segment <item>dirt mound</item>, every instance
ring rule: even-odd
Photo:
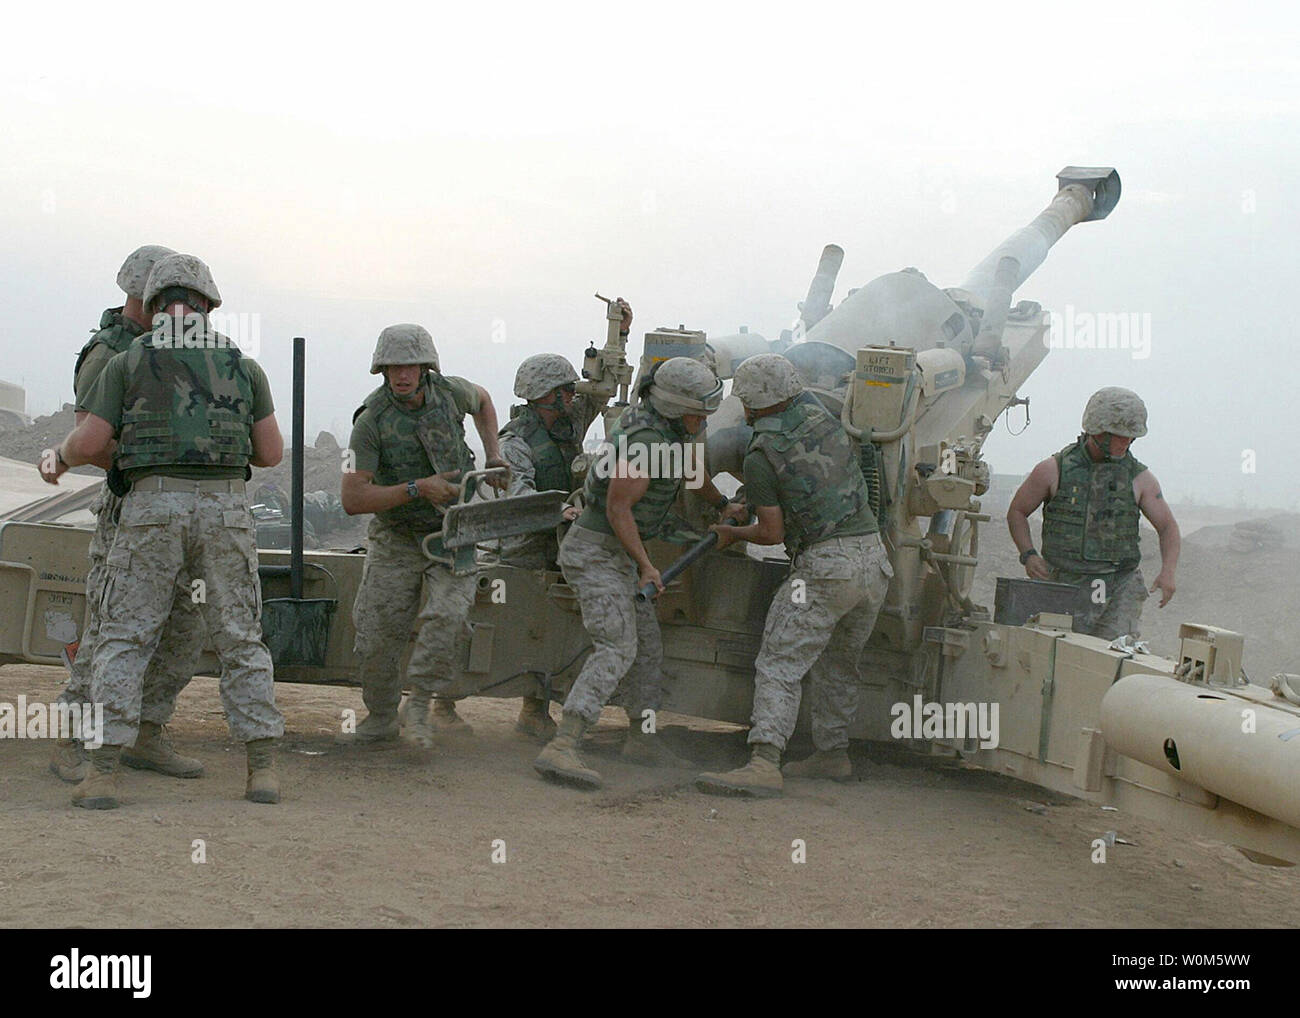
[[[54,414],[37,418],[29,426],[13,422],[7,423],[0,417],[0,456],[28,463],[36,463],[45,451],[58,445],[76,426],[73,404],[64,404],[61,410]],[[103,474],[95,467],[78,467],[74,472],[84,474]]]

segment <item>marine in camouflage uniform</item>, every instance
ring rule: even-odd
[[[1132,455],[1130,444],[1147,433],[1147,408],[1136,394],[1120,387],[1107,387],[1093,394],[1085,408],[1079,440],[1036,466],[1013,498],[1006,519],[1029,577],[1078,585],[1081,589],[1080,606],[1074,617],[1074,631],[1110,640],[1126,635],[1138,636],[1141,610],[1148,593],[1140,567],[1139,513],[1146,516],[1158,533],[1163,566],[1151,590],[1162,589],[1162,607],[1174,593],[1174,575],[1180,547],[1179,529],[1152,473]],[[1041,554],[1034,548],[1027,518],[1041,505],[1043,514]]]
[[[164,728],[174,713],[176,699],[195,673],[207,637],[187,583],[177,586],[172,612],[144,678],[140,733],[134,746],[123,752],[122,763],[178,777],[197,777],[203,774],[202,762],[176,753]],[[176,252],[150,244],[131,253],[120,268],[116,281],[127,297],[125,306],[104,310],[98,328],[80,352],[73,371],[78,422],[84,418],[85,401],[104,366],[148,328],[141,298],[149,271],[160,258]],[[91,662],[99,631],[99,606],[107,573],[106,558],[116,533],[122,501],[104,482],[91,509],[97,520],[89,548],[90,565],[87,573],[86,622],[69,669],[69,680],[58,702],[90,707]],[[80,740],[58,740],[50,764],[51,771],[65,781],[79,782],[89,775],[90,764]]]
[[[357,412],[349,445],[356,462],[343,479],[342,502],[348,514],[373,513],[366,564],[352,614],[357,633],[354,651],[361,659],[359,678],[368,715],[344,741],[375,742],[397,739],[403,677],[399,666],[418,613],[419,627],[406,676],[412,690],[401,714],[412,742],[427,747],[433,740],[428,708],[433,698],[441,727],[469,728],[455,713],[453,700],[436,698],[451,678],[469,637],[467,619],[478,585],[472,572],[463,576],[425,556],[420,545],[427,534],[442,531],[443,506],[457,499],[461,474],[474,468],[473,455],[464,438],[464,415],[471,414],[484,444],[488,467],[503,465],[497,447],[497,420],[488,393],[465,378],[442,376],[431,335],[417,324],[388,326],[379,336],[370,372],[385,374],[385,383],[371,393]]]
[[[594,646],[566,698],[558,733],[537,758],[534,767],[545,777],[582,788],[601,787],[601,775],[584,764],[577,750],[585,730],[599,719],[602,709],[622,683],[623,703],[629,719],[629,734],[623,755],[633,762],[655,765],[680,763],[642,725],[645,710],[658,710],[661,692],[662,641],[653,603],[634,601],[638,587],[652,582],[663,588],[643,544],[673,526],[669,513],[684,483],[682,447],[703,427],[704,419],[719,406],[722,385],[707,367],[687,357],[663,361],[641,385],[641,402],[624,412],[608,436],[610,455],[592,466],[584,484],[586,507],[560,546],[559,561],[567,583],[577,591],[583,622]],[[678,467],[638,476],[626,468],[641,456],[646,449],[651,463]],[[702,477],[699,493],[722,507],[728,503],[707,477]]]
[[[157,326],[108,362],[86,400],[87,419],[62,443],[60,467],[96,460],[116,442],[113,465],[131,486],[121,505],[119,528],[107,556],[99,636],[92,662],[92,696],[104,709],[104,745],[91,753],[95,772],[78,786],[73,805],[108,809],[118,805],[117,765],[121,748],[135,740],[140,721],[144,675],[168,621],[177,586],[193,577],[203,584],[198,602],[222,666],[220,690],[232,736],[246,745],[248,769],[245,797],[255,802],[278,803],[280,791],[274,768],[274,740],[283,733],[283,717],[275,706],[271,657],[260,632],[261,599],[253,525],[243,489],[248,465],[274,466],[283,450],[268,383],[259,365],[211,328],[206,313],[221,301],[207,266],[194,256],[175,254],[160,259],[151,271],[142,294],[146,311],[161,311]]]
[[[574,486],[573,461],[581,454],[583,437],[604,406],[589,395],[576,395],[577,372],[561,354],[541,354],[529,357],[518,367],[513,393],[527,402],[511,407],[511,419],[501,430],[501,455],[511,469],[510,496],[542,491],[572,491]],[[503,564],[529,570],[556,570],[559,544],[555,529],[502,539],[500,556]],[[549,701],[542,697],[524,697],[515,730],[533,738],[550,739],[557,729],[549,713]],[[571,521],[577,517],[576,507],[567,507],[564,517]]]
[[[892,575],[859,465],[859,451],[837,419],[806,393],[791,362],[773,353],[748,358],[737,368],[732,386],[754,428],[744,462],[745,498],[759,521],[743,527],[715,526],[721,548],[738,539],[768,545],[784,539],[792,570],[772,599],[756,664],[749,764],[732,772],[702,774],[696,784],[705,792],[759,796],[779,795],[784,787],[779,760],[797,721],[803,678],[808,676],[815,752],[811,759],[785,767],[789,776],[846,778],[852,774],[847,752],[849,727],[857,710],[859,659],[872,631]]]

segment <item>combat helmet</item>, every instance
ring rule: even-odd
[[[717,410],[722,398],[722,383],[713,372],[700,361],[687,357],[675,357],[657,364],[645,394],[653,408],[665,418],[679,418],[688,414],[710,414]]]
[[[528,357],[520,365],[516,374],[513,391],[515,396],[530,401],[540,399],[556,388],[578,381],[578,375],[569,361],[559,354],[544,353]]]
[[[388,326],[380,333],[372,359],[371,374],[378,374],[384,366],[410,365],[414,364],[440,370],[438,356],[431,334],[420,325],[406,323]]]
[[[752,356],[741,363],[734,373],[732,392],[750,410],[766,409],[800,394],[804,387],[793,364],[780,354],[769,353]]]
[[[155,245],[146,245],[138,248],[129,255],[123,263],[116,277],[117,285],[128,297],[142,299],[148,277],[155,264],[163,258],[176,253],[171,248]]]
[[[1082,416],[1082,430],[1089,435],[1109,434],[1136,439],[1147,435],[1147,409],[1141,398],[1133,391],[1120,387],[1105,387],[1094,393],[1089,399]]]
[[[219,307],[222,302],[219,292],[208,267],[202,260],[193,255],[173,253],[159,259],[150,271],[143,290],[142,298],[145,310],[151,310],[156,298],[174,296],[178,299],[185,299],[182,293],[168,294],[169,290],[183,290],[199,294],[209,301],[211,310]]]

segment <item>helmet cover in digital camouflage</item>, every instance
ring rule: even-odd
[[[163,291],[172,287],[180,287],[199,294],[208,300],[212,310],[223,303],[208,266],[196,256],[185,254],[170,254],[158,260],[150,271],[144,287],[142,298],[146,310],[151,310],[151,302]]]
[[[1120,387],[1104,387],[1090,397],[1082,415],[1082,429],[1086,434],[1097,435],[1106,433],[1134,439],[1147,435],[1147,409],[1141,398],[1133,391]]]
[[[793,364],[780,354],[758,354],[743,361],[734,373],[732,392],[750,410],[766,409],[800,394],[804,387]]]
[[[570,361],[558,354],[544,353],[528,357],[520,365],[517,371],[513,389],[515,396],[527,400],[536,400],[540,399],[556,388],[577,381],[578,376]]]
[[[380,333],[372,359],[371,374],[378,374],[384,366],[410,365],[423,365],[439,371],[438,355],[431,334],[420,325],[407,323],[388,326]]]
[[[146,245],[138,248],[129,255],[123,263],[116,277],[117,285],[128,297],[142,299],[149,274],[155,264],[161,259],[176,252],[169,248],[156,245]]]

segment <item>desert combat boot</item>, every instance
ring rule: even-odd
[[[367,746],[397,741],[399,737],[399,715],[380,715],[372,712],[358,724],[353,732],[340,734],[335,737],[336,743],[345,746]]]
[[[280,788],[278,776],[275,770],[274,749],[275,741],[272,737],[249,741],[246,745],[248,775],[245,796],[246,800],[257,803],[275,804],[280,802]]]
[[[540,752],[534,763],[535,770],[544,777],[565,784],[584,789],[599,789],[602,785],[602,779],[600,774],[583,763],[578,750],[588,724],[579,715],[564,713],[558,728],[557,736]]]
[[[629,716],[629,729],[621,754],[622,758],[628,762],[647,767],[689,768],[693,766],[690,762],[674,754],[668,747],[660,734],[644,732],[641,720]]]
[[[74,739],[61,739],[56,741],[49,768],[60,780],[71,783],[80,783],[92,774],[92,766],[81,741]]]
[[[150,770],[177,778],[197,778],[204,774],[203,764],[198,759],[186,757],[176,753],[164,725],[145,721],[140,724],[138,735],[134,745],[123,750],[120,759],[123,764],[134,769]]]
[[[440,698],[433,699],[432,725],[441,735],[464,736],[473,736],[473,728],[457,713],[455,700]]]
[[[764,743],[756,743],[752,746],[750,762],[743,767],[724,773],[703,773],[697,778],[696,785],[699,790],[709,794],[751,797],[779,797],[783,791],[783,779],[779,764],[780,752],[776,746]]]
[[[782,769],[784,777],[812,779],[826,779],[840,781],[849,781],[853,775],[852,765],[849,759],[847,749],[841,748],[827,751],[817,750],[809,757],[801,761],[786,764]]]
[[[121,747],[105,745],[89,752],[92,773],[77,785],[72,801],[73,806],[90,809],[103,810],[119,808],[120,802],[120,788],[118,772],[118,764]]]
[[[541,698],[523,697],[521,703],[521,709],[515,725],[515,731],[520,734],[545,741],[550,740],[556,733],[557,727],[549,712],[549,700]]]
[[[403,731],[407,739],[419,748],[426,749],[432,748],[434,744],[434,733],[429,714],[430,701],[429,694],[413,688],[399,711]]]

